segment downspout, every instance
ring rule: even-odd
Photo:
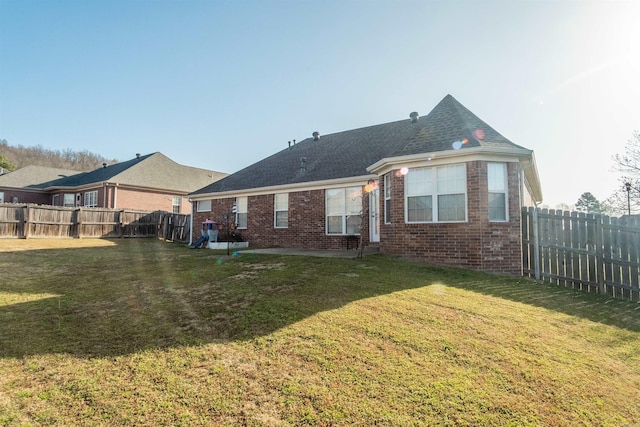
[[[195,211],[196,202],[192,201],[191,200],[192,207],[192,211],[190,217],[190,225],[189,229],[190,229],[189,239],[189,243],[190,245],[193,244],[193,219]]]
[[[107,203],[107,183],[105,182],[103,182],[103,206],[104,208],[108,208]]]
[[[114,188],[113,197],[113,209],[117,209],[117,188],[118,184],[116,183],[113,188]]]

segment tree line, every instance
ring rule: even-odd
[[[114,159],[108,159],[102,156],[88,151],[89,150],[75,151],[70,149],[60,150],[53,150],[45,148],[39,145],[32,147],[25,147],[20,145],[14,146],[9,145],[8,141],[4,139],[0,139],[0,174],[8,172],[30,165],[44,166],[48,167],[79,171],[90,171],[100,167],[105,163],[110,164],[118,162]]]

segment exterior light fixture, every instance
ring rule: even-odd
[[[627,193],[627,199],[628,215],[631,215],[630,202],[630,197],[631,187],[632,187],[630,182],[626,182],[624,185]]]

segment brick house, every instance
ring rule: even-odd
[[[408,119],[321,136],[316,131],[311,138],[292,144],[275,154],[190,194],[196,225],[208,218],[224,223],[230,211],[240,234],[254,247],[282,247],[328,249],[355,247],[354,236],[361,236],[364,245],[377,245],[382,253],[423,259],[438,264],[514,274],[521,274],[521,207],[535,204],[543,200],[533,152],[506,139],[448,94],[424,118],[413,112]]]
[[[81,172],[34,166],[28,166],[0,176],[0,201],[43,204],[74,207],[78,206],[153,211],[158,210],[186,214],[191,214],[191,206],[186,196],[191,192],[226,176],[228,174],[180,165],[160,153],[156,152],[145,156],[137,155],[134,159],[102,167],[90,172]]]

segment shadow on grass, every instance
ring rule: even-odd
[[[0,253],[0,271],[4,271],[0,285],[0,357],[21,357],[40,354],[62,353],[80,357],[112,357],[151,349],[248,339],[266,335],[320,312],[338,308],[357,300],[430,285],[437,283],[544,308],[640,332],[640,305],[534,283],[524,279],[496,276],[463,270],[427,266],[378,255],[357,259],[336,259],[295,256],[246,254],[236,257],[227,257],[208,250],[191,250],[180,244],[171,244],[151,239],[124,239],[109,247],[68,249],[53,249]]]

